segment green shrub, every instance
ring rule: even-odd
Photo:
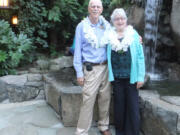
[[[89,0],[54,0],[54,3],[53,3],[51,8],[49,8],[48,13],[48,20],[52,22],[52,26],[54,26],[50,29],[52,29],[55,31],[56,31],[58,38],[58,48],[62,49],[66,46],[71,44],[73,40],[75,32],[75,29],[78,23],[85,18],[88,14],[88,4]],[[110,14],[108,8],[111,2],[111,0],[103,0],[103,4],[104,10],[103,14],[108,20]],[[51,43],[51,45],[55,45],[55,43]],[[52,47],[55,48],[57,47]]]
[[[43,1],[44,0],[13,0],[13,7],[15,11],[16,11],[18,15],[19,23],[17,27],[18,31],[21,32],[25,33],[28,37],[29,39],[30,37],[32,41],[34,46],[35,47],[39,49],[47,48],[48,46],[48,28],[50,27],[49,23],[47,19],[47,10]]]
[[[10,27],[9,23],[3,20],[0,20],[0,75],[4,75],[11,74],[15,72],[14,68],[17,67],[20,63],[20,62],[28,60],[28,61],[32,59],[26,56],[29,54],[32,44],[31,40],[27,38],[27,36],[23,34],[16,35],[12,30]]]
[[[131,7],[131,0],[112,0],[109,7],[111,9],[118,8],[122,8],[127,9],[130,5]]]
[[[55,48],[56,51],[58,49],[61,50],[66,46],[71,44],[73,40],[76,25],[87,15],[87,7],[86,9],[87,4],[87,0],[84,0],[84,2],[80,3],[76,0],[55,0],[51,7],[49,7],[48,14],[48,19],[52,25],[51,26],[51,32],[56,33],[52,39],[49,40],[53,42],[49,43],[56,46],[49,48]],[[55,37],[57,39],[57,43],[54,43],[53,41]],[[48,34],[53,34],[51,33],[50,33]]]
[[[33,45],[36,49],[36,52],[42,52],[46,54],[55,55],[65,48],[66,46],[70,46],[72,44],[76,26],[82,19],[88,15],[88,4],[89,0],[12,0],[11,3],[12,10],[7,10],[8,13],[0,11],[0,15],[4,18],[8,18],[14,14],[18,15],[19,23],[17,26],[17,32],[26,34],[28,38],[31,38]],[[112,10],[116,7],[121,7],[125,4],[131,0],[103,0],[103,5],[104,9],[103,14],[108,21],[110,16]]]

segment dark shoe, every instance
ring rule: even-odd
[[[108,129],[104,131],[100,131],[101,134],[104,135],[112,135],[109,129]]]

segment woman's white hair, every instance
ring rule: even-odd
[[[115,16],[119,15],[120,16],[126,19],[127,21],[127,16],[125,10],[122,8],[116,8],[111,15],[111,22],[113,22],[115,18]]]

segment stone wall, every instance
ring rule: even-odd
[[[0,81],[4,82],[7,85],[4,85],[4,89],[6,90],[8,96],[6,96],[6,99],[9,99],[10,102],[19,102],[26,101],[34,99],[44,99],[44,84],[42,79],[42,75],[40,74],[26,74],[24,75],[11,75],[5,76],[0,78]]]
[[[35,66],[33,67],[29,67],[26,69],[17,71],[17,75],[9,75],[1,77],[0,78],[0,102],[21,102],[31,100],[45,99],[44,81],[43,78],[44,74],[51,72],[59,71],[61,69],[69,67],[72,67],[72,62],[73,58],[71,56],[67,57],[64,56],[59,58],[51,60],[43,60],[45,59],[38,60],[35,62]]]

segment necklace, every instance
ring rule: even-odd
[[[107,37],[107,34],[110,28],[110,24],[107,22],[103,16],[101,16],[99,17],[100,25],[100,29],[103,29],[104,31],[104,32],[101,39],[100,38],[100,42],[98,42],[97,36],[96,36],[89,20],[88,17],[83,20],[84,30],[83,28],[84,36],[87,41],[93,48],[97,48],[104,47],[107,45],[107,42],[104,42]]]
[[[127,51],[129,46],[132,44],[133,40],[134,31],[132,26],[128,25],[130,26],[127,26],[123,33],[123,37],[122,41],[119,41],[118,38],[119,37],[116,30],[114,29],[110,32],[109,37],[109,42],[112,48],[112,50],[113,50],[120,53],[122,52],[126,52]]]

